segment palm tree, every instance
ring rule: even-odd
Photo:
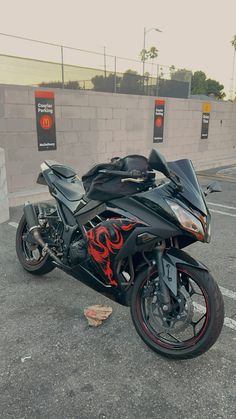
[[[149,50],[148,52],[149,56],[150,59],[155,60],[153,59],[157,58],[158,54],[158,51],[156,47],[154,46],[152,46]]]
[[[151,76],[153,76],[153,72],[154,60],[155,59],[158,57],[158,51],[156,47],[155,46],[151,46],[149,50],[145,49],[142,49],[140,53],[140,57],[142,62],[144,63],[149,59],[153,60],[152,61],[151,74],[152,72]],[[146,72],[144,73],[143,74],[143,88],[145,88],[145,81],[147,86],[148,86],[149,82],[150,72]]]
[[[231,100],[233,100],[234,90],[234,71],[235,61],[236,45],[236,35],[234,35],[233,39],[231,41],[231,45],[232,45],[234,49],[233,60],[232,73],[231,84],[230,91],[230,95],[229,95]]]
[[[152,61],[152,68],[151,66],[152,75],[153,77],[153,71],[154,61],[158,56],[158,51],[156,47],[154,46],[150,47],[150,48],[148,52],[148,59],[149,57]]]
[[[140,55],[139,53],[142,62],[144,62],[148,59],[149,55],[149,54],[148,50],[144,49],[143,48],[140,52]]]

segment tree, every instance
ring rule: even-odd
[[[129,69],[123,74],[123,78],[121,79],[120,86],[120,93],[135,94],[142,94],[143,92],[143,77],[136,72],[136,71]]]
[[[217,98],[219,99],[223,99],[225,97],[225,93],[221,91],[224,89],[224,86],[219,83],[218,81],[211,79],[207,79],[206,81],[207,91],[207,95],[213,95]]]
[[[172,65],[169,67],[170,75],[171,75],[175,73],[176,69],[174,65]]]
[[[94,87],[93,90],[97,91],[106,92],[114,92],[115,90],[115,81],[118,88],[121,80],[121,77],[118,76],[113,73],[111,73],[106,77],[105,77],[102,75],[98,76],[98,75],[92,78],[91,81],[92,82]],[[116,81],[115,79],[116,77]]]
[[[148,56],[152,61],[151,73],[153,76],[154,61],[158,56],[158,51],[156,47],[154,46],[153,46],[149,49],[148,54]]]
[[[62,83],[61,81],[52,81],[48,82],[42,82],[38,85],[41,87],[59,88],[63,88]],[[64,83],[64,88],[67,89],[76,89],[80,90],[81,88],[78,81],[74,80],[76,81],[69,81]]]
[[[142,62],[147,61],[149,59],[153,60],[158,57],[158,51],[156,47],[155,46],[151,46],[149,50],[146,49],[142,49],[140,52],[140,57]]]
[[[170,72],[171,80],[182,81],[188,82],[191,80],[192,72],[184,68],[182,69],[175,69],[175,66],[173,65],[169,68]]]
[[[193,95],[196,94],[207,94],[207,93],[206,74],[202,71],[197,71],[193,74],[191,82],[191,92]]]
[[[153,46],[149,49],[148,54],[148,59],[149,57],[152,61],[153,60],[158,57],[158,51],[156,47],[154,46]]]
[[[201,71],[197,71],[193,74],[191,82],[191,92],[193,95],[196,94],[213,95],[217,98],[219,99],[223,99],[225,97],[225,93],[223,92],[224,86],[217,81],[212,79],[207,79],[205,73]]]
[[[144,49],[143,48],[140,52],[140,57],[142,62],[146,61],[148,58],[148,50]]]
[[[152,67],[154,63],[154,58],[155,60],[158,56],[158,51],[156,47],[155,46],[151,46],[149,50],[145,49],[142,49],[139,54],[142,62],[145,63],[148,59],[151,59],[152,61]],[[144,63],[143,65],[144,68]]]

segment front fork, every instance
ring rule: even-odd
[[[157,268],[159,280],[159,288],[157,294],[158,300],[164,312],[169,313],[172,311],[171,295],[170,292],[177,297],[177,269],[176,265],[173,261],[168,254],[168,250],[166,253],[166,248],[164,244],[160,243],[155,250],[156,254],[156,258]]]
[[[157,293],[157,296],[160,303],[163,311],[166,313],[170,313],[172,309],[172,307],[170,295],[170,290],[166,283],[168,283],[168,276],[165,269],[164,264],[163,257],[164,249],[163,245],[158,245],[155,250],[157,267],[159,280],[159,289]]]
[[[160,243],[155,250],[155,261],[157,265],[158,277],[156,283],[159,279],[159,287],[155,292],[163,312],[170,313],[172,309],[171,296],[172,295],[178,298],[178,266],[189,266],[199,270],[208,272],[208,268],[200,262],[194,259],[189,255],[175,246],[168,249],[166,249],[164,244]]]

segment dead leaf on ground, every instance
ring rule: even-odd
[[[84,314],[88,321],[89,326],[96,326],[94,327],[101,325],[104,320],[105,320],[111,315],[112,311],[112,307],[108,306],[100,305],[92,305],[94,306],[90,306],[84,309]]]

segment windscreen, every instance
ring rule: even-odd
[[[168,168],[179,176],[181,183],[183,187],[183,191],[179,192],[182,196],[190,202],[195,208],[199,210],[207,216],[208,212],[205,201],[203,193],[197,179],[191,160],[185,159],[181,159],[183,160],[179,160],[172,162],[168,162]]]

